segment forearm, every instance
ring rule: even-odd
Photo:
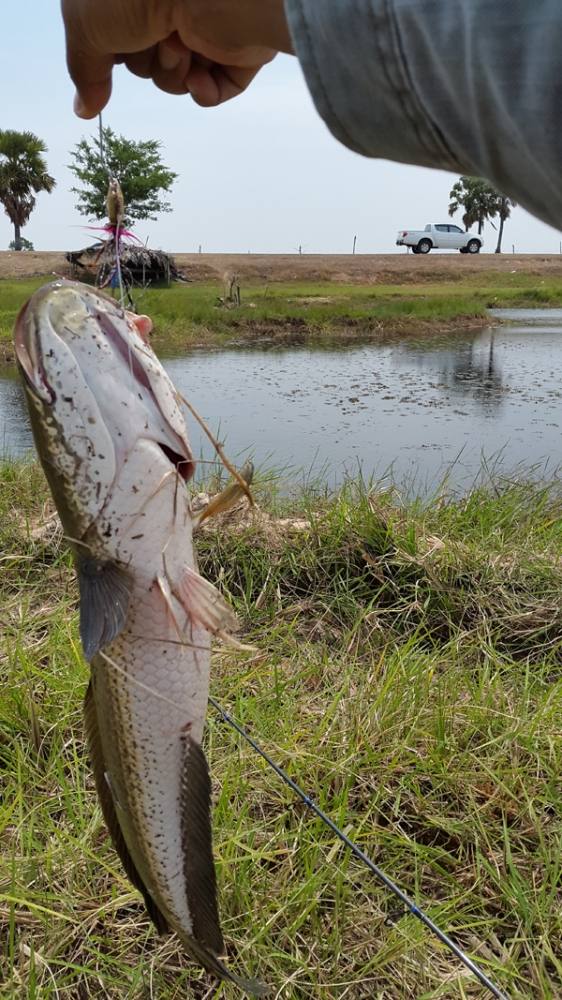
[[[334,134],[348,146],[365,155],[430,166],[485,177],[544,220],[562,229],[562,4],[556,0],[454,0],[285,0],[293,43],[318,110]]]

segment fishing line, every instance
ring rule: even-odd
[[[310,796],[306,794],[286,772],[274,761],[230,714],[224,710],[214,698],[209,697],[209,701],[221,717],[239,734],[282,780],[303,802],[339,839],[371,872],[389,890],[400,900],[410,914],[418,918],[498,1000],[510,1000],[507,996],[495,985],[475,962],[443,931],[437,926],[424,910],[419,907],[359,848],[316,803]]]
[[[119,245],[120,237],[120,229],[119,220],[117,220],[114,233],[115,261],[115,271],[117,278],[119,290],[120,305],[122,310],[125,311],[125,295],[120,258],[120,249]],[[108,166],[105,149],[105,143],[103,131],[102,113],[101,110],[98,115],[99,140],[100,156],[102,164],[106,172],[109,184],[115,179],[111,173]]]
[[[195,409],[181,393],[176,388],[176,396],[178,401],[183,403],[198,423],[212,444],[222,463],[239,485],[246,496],[251,507],[255,506],[250,487],[233,464],[228,460],[220,443],[212,433],[204,420]]]
[[[110,175],[105,155],[105,147],[103,131],[102,116],[101,110],[98,114],[99,142],[100,152],[100,157],[109,179]]]
[[[119,222],[117,222],[115,228],[115,233],[114,237],[115,243],[115,249],[116,269],[120,295],[120,304],[123,311],[125,310],[125,294],[121,266],[119,241],[120,239],[120,231]]]

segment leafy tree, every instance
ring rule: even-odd
[[[463,223],[467,232],[473,225],[478,224],[478,234],[482,234],[485,221],[497,215],[497,203],[498,195],[494,188],[485,180],[466,176],[461,176],[450,191],[449,215],[453,216],[459,209],[464,209],[463,216]]]
[[[102,220],[106,214],[106,198],[109,177],[114,176],[119,180],[124,196],[127,217],[125,221],[155,219],[158,213],[171,211],[171,205],[162,198],[171,188],[178,175],[163,166],[160,155],[160,142],[153,140],[135,142],[115,133],[109,128],[103,128],[103,144],[99,135],[80,141],[71,153],[73,163],[68,166],[82,186],[70,189],[78,196],[77,208],[80,213],[92,219]]]
[[[34,246],[32,242],[23,237],[20,237],[20,245],[18,248],[16,245],[16,241],[12,240],[7,248],[11,251],[19,250],[26,251],[34,251]]]
[[[37,136],[30,132],[19,132],[12,130],[0,130],[0,201],[4,206],[5,211],[14,227],[14,249],[20,251],[22,246],[21,229],[26,225],[35,206],[37,194],[44,191],[50,193],[56,184],[54,178],[48,174],[46,161],[43,154],[47,152],[47,147]]]

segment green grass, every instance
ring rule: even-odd
[[[503,483],[461,498],[399,506],[391,493],[369,494],[350,484],[337,497],[277,500],[258,488],[261,510],[209,528],[198,541],[201,569],[209,579],[222,581],[255,654],[217,647],[213,656],[212,693],[371,856],[515,998],[559,998],[562,973],[562,807],[560,777],[562,766],[562,500],[546,486]],[[108,840],[86,759],[81,703],[88,676],[77,643],[75,585],[68,554],[53,530],[38,538],[34,531],[50,511],[42,475],[35,466],[3,464],[0,473],[1,558],[0,861],[1,996],[84,1000],[89,997],[178,999],[238,996],[232,986],[219,986],[182,956],[173,938],[157,940]],[[394,901],[210,709],[206,741],[214,786],[214,833],[224,927],[233,966],[263,978],[284,999],[374,1000],[483,998],[489,995],[413,917],[403,915]]]
[[[373,284],[368,286],[312,283],[279,283],[243,286],[242,306],[236,310],[218,306],[218,296],[223,292],[219,284],[174,285],[170,288],[139,290],[134,294],[138,310],[150,314],[155,324],[154,346],[162,354],[185,350],[191,347],[268,340],[292,341],[392,336],[444,328],[485,320],[487,307],[562,305],[562,279],[541,279],[519,271],[515,274],[492,272],[461,276],[458,281],[396,285]],[[13,322],[18,310],[26,299],[44,280],[35,278],[18,281],[0,281],[0,353],[10,357]]]

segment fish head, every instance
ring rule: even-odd
[[[116,302],[92,288],[76,282],[56,281],[38,290],[20,311],[14,331],[15,352],[25,388],[36,446],[65,529],[80,538],[101,511],[129,453],[141,438],[156,442],[178,475],[186,481],[193,475],[194,463],[185,425],[173,385],[143,336],[143,324],[136,325],[135,318],[121,309]]]

